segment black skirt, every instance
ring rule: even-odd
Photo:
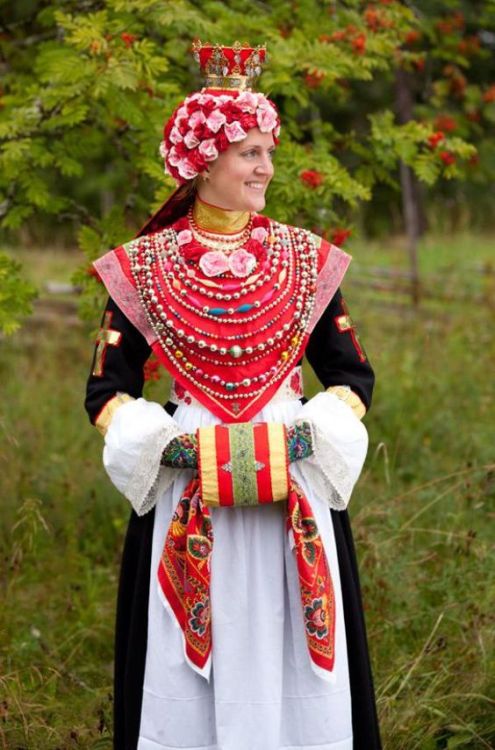
[[[140,518],[132,511],[124,547],[117,607],[114,698],[114,750],[136,750],[139,733],[147,640],[149,587],[154,516],[154,510]],[[353,743],[354,750],[380,750],[381,746],[360,590],[358,571],[348,512],[331,510],[339,563],[345,622],[352,705]]]

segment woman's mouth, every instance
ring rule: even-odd
[[[255,182],[246,182],[245,184],[250,188],[254,190],[260,191],[264,191],[265,187],[265,183]]]

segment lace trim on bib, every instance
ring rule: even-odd
[[[313,311],[308,325],[307,332],[311,333],[337,290],[343,278],[352,259],[350,255],[346,253],[335,245],[331,245],[327,258],[318,276],[317,287]]]

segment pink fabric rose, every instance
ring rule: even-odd
[[[219,155],[218,150],[215,144],[215,139],[211,138],[201,142],[199,146],[198,150],[207,161],[212,161],[216,159]]]
[[[270,105],[266,108],[258,108],[256,115],[259,128],[261,132],[271,132],[275,127],[277,123],[277,116],[274,110]]]
[[[197,176],[198,172],[193,166],[188,159],[184,158],[179,161],[177,165],[178,173],[179,171],[180,176],[187,180],[192,179]]]
[[[208,277],[217,276],[225,272],[229,269],[229,264],[227,258],[223,252],[219,251],[210,251],[203,254],[199,261],[199,266],[204,275]]]
[[[176,167],[177,167],[180,161],[181,161],[181,157],[179,155],[175,146],[172,146],[169,153],[168,157],[168,161],[171,166]]]
[[[224,131],[228,140],[231,143],[240,141],[246,138],[247,134],[242,127],[238,122],[235,121],[224,126]]]
[[[218,110],[214,109],[211,113],[206,120],[206,125],[213,133],[217,133],[220,129],[226,122],[226,118],[224,114]]]
[[[248,112],[254,114],[257,108],[258,104],[258,96],[251,92],[246,91],[239,95],[236,100],[237,104],[243,112]]]
[[[196,128],[198,125],[202,125],[207,120],[204,114],[201,110],[197,110],[199,111],[194,112],[189,119],[189,127],[192,129]]]
[[[177,242],[179,246],[181,246],[187,244],[191,242],[193,238],[192,232],[189,230],[181,230],[177,235]]]
[[[186,106],[181,106],[177,112],[176,115],[176,122],[179,122],[188,118],[189,114],[188,110]]]
[[[183,138],[179,130],[175,125],[171,130],[169,138],[172,143],[175,144],[182,142]]]
[[[251,237],[252,239],[262,243],[265,241],[268,235],[268,234],[267,230],[263,227],[259,226],[252,229],[251,233]]]
[[[195,134],[191,129],[190,131],[188,131],[184,138],[184,142],[189,149],[192,149],[196,147],[200,142],[196,135]]]
[[[241,248],[232,254],[229,259],[229,266],[233,275],[239,278],[248,276],[254,269],[256,265],[256,258],[252,254]]]

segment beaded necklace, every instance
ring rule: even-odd
[[[195,239],[209,249],[221,250],[228,253],[240,248],[250,237],[252,226],[252,216],[247,225],[242,231],[229,235],[208,231],[201,228],[196,222],[193,215],[193,210],[191,206],[188,212],[188,218],[192,233]]]
[[[155,234],[140,238],[127,246],[132,276],[149,322],[157,337],[161,358],[173,375],[203,403],[214,406],[229,422],[241,418],[251,406],[259,408],[260,399],[267,399],[301,357],[307,336],[306,331],[313,310],[317,265],[317,253],[314,240],[309,232],[270,221],[270,232],[265,246],[266,260],[257,278],[221,278],[217,290],[208,289],[200,269],[192,262],[186,262],[177,241],[177,233],[173,226]],[[187,282],[194,277],[194,288]]]

